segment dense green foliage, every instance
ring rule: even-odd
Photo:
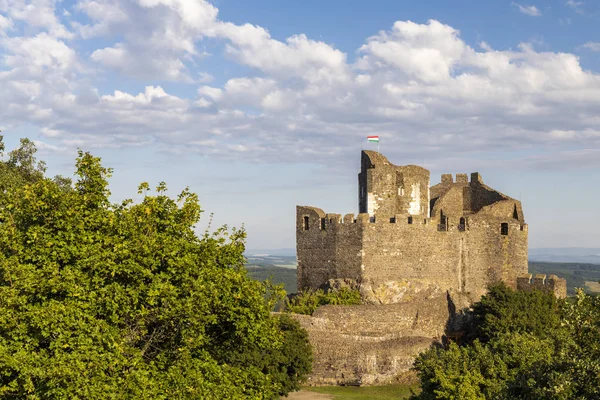
[[[530,293],[513,291],[502,285],[493,288],[474,308],[475,319],[473,330],[476,339],[461,346],[452,343],[445,348],[433,348],[419,356],[414,364],[421,380],[422,392],[414,399],[600,399],[600,300],[578,291],[575,298],[567,300],[556,300],[552,294],[536,291]]]
[[[561,326],[561,316],[559,312],[559,302],[555,296],[541,291],[524,292],[512,290],[503,284],[492,287],[487,295],[482,297],[480,301],[474,304],[472,308],[473,325],[470,330],[473,339],[477,338],[484,343],[507,333],[520,333],[530,334],[543,339],[553,335]]]
[[[356,305],[361,304],[361,299],[359,291],[357,290],[346,288],[341,288],[339,289],[331,290],[326,292],[321,289],[314,291],[306,291],[299,293],[286,301],[285,308],[286,311],[294,313],[310,315],[320,306],[329,304],[334,305]]]
[[[270,310],[283,294],[279,288],[250,279],[244,268],[244,231],[224,228],[199,236],[193,231],[202,213],[196,195],[186,190],[173,199],[165,194],[167,189],[164,183],[158,185],[156,195],[150,195],[148,184],[142,184],[138,191],[145,196],[138,205],[129,200],[118,204],[110,204],[108,182],[111,172],[100,164],[100,160],[87,153],[79,152],[75,181],[44,178],[44,166],[36,162],[31,142],[24,140],[20,148],[10,153],[0,165],[0,397],[36,399],[148,399],[275,398],[294,388],[310,367],[310,352],[304,331],[288,320],[271,317]]]
[[[286,314],[280,314],[277,318],[278,325],[283,334],[283,340],[284,346],[264,349],[259,346],[254,346],[230,352],[227,360],[230,364],[251,366],[258,365],[264,373],[273,377],[280,385],[278,394],[283,395],[300,389],[300,383],[305,380],[312,367],[312,349],[308,341],[308,333],[300,327],[299,323]]]
[[[539,262],[529,262],[529,272],[533,274],[555,274],[567,280],[567,291],[569,295],[574,295],[576,288],[584,288],[586,282],[596,282],[600,281],[600,265],[579,263],[561,263]]]

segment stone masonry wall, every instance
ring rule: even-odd
[[[477,297],[484,293],[489,284],[502,280],[515,289],[517,276],[527,272],[527,226],[505,216],[509,206],[485,209],[481,215],[477,214],[465,217],[464,221],[449,218],[442,230],[437,220],[413,217],[410,222],[406,216],[398,216],[386,219],[380,217],[373,220],[366,214],[348,215],[342,220],[338,214],[325,214],[322,210],[312,207],[297,207],[297,220],[298,284],[300,289],[310,288],[315,289],[332,279],[352,279],[374,290],[388,282],[409,281],[422,287],[432,284],[442,291],[451,289],[472,294]],[[503,223],[507,224],[507,234],[503,235],[500,228]],[[308,230],[304,224],[308,217]]]
[[[359,384],[363,385],[392,383],[397,379],[409,374],[415,357],[433,345],[441,342],[449,320],[452,318],[454,310],[449,304],[447,294],[431,298],[422,298],[403,304],[345,306],[325,306],[318,308],[312,316],[292,314],[308,332],[314,355],[313,372],[308,382],[309,385],[348,385]]]
[[[517,278],[517,290],[530,291],[535,289],[552,292],[557,298],[565,298],[567,294],[566,279],[560,278],[553,274],[547,276],[544,274],[537,274],[533,277],[532,274],[523,274]]]
[[[297,239],[298,286],[300,290],[308,288],[316,289],[331,279],[342,278],[360,281],[363,221],[355,221],[354,215],[347,215],[343,219],[337,214],[325,214],[322,210],[312,207],[297,207],[296,235]],[[362,216],[363,219],[368,217]]]
[[[459,226],[459,221],[450,221],[444,230],[430,220],[413,220],[412,224],[398,218],[394,224],[382,219],[376,219],[375,223],[365,224],[363,232],[363,251],[362,264],[369,267],[364,269],[361,281],[363,285],[367,284],[374,288],[392,281],[432,282],[443,291],[451,289],[461,292],[471,293],[478,297],[485,292],[489,284],[503,280],[511,287],[516,288],[516,276],[527,271],[527,235],[526,228],[516,221],[507,219],[474,216],[465,218],[465,226]],[[508,223],[508,235],[501,235],[501,223]]]

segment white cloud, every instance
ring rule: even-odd
[[[198,89],[198,94],[206,96],[211,99],[213,100],[217,100],[221,98],[223,92],[220,88],[216,88],[208,86],[203,86]]]
[[[598,52],[600,52],[600,42],[592,42],[590,41],[581,46],[582,47],[591,51]]]
[[[176,153],[195,152],[217,157],[292,162],[308,159],[329,162],[339,155],[351,153],[367,134],[379,134],[390,153],[410,159],[419,148],[419,156],[432,158],[511,149],[543,148],[553,155],[565,147],[593,148],[600,145],[600,119],[596,114],[600,103],[600,76],[582,68],[575,54],[541,51],[523,43],[514,50],[495,49],[482,41],[475,49],[463,41],[457,28],[432,20],[423,24],[401,20],[357,45],[356,61],[334,46],[301,34],[279,41],[264,28],[252,25],[237,25],[218,19],[218,9],[203,1],[164,0],[158,1],[95,0],[82,2],[75,8],[90,18],[90,25],[75,25],[78,48],[83,48],[88,39],[116,40],[92,51],[88,58],[101,74],[103,68],[135,76],[143,88],[110,87],[110,93],[97,87],[99,81],[85,71],[72,41],[52,33],[51,23],[41,32],[34,31],[30,36],[0,37],[4,57],[0,77],[0,120],[4,124],[29,124],[38,127],[45,143],[57,148],[150,146],[154,149]],[[224,44],[226,56],[246,67],[223,83],[200,71],[203,37]],[[170,91],[170,86],[156,84],[162,79],[178,80],[189,96]],[[218,147],[213,139],[219,134]]]
[[[25,22],[29,28],[36,29],[45,30],[50,36],[58,38],[70,38],[74,35],[59,21],[55,14],[56,3],[61,0],[11,0],[6,2],[0,2],[0,12],[6,13],[11,19]],[[0,18],[0,30],[3,21]]]
[[[360,52],[364,55],[358,64],[359,68],[366,70],[377,68],[384,65],[411,78],[416,78],[425,82],[434,82],[447,79],[451,74],[456,63],[463,55],[466,50],[466,46],[458,37],[459,32],[451,27],[430,19],[426,25],[417,24],[410,21],[399,21],[395,23],[391,32],[383,32],[369,39],[367,43],[360,48]]]
[[[218,36],[229,40],[231,44],[227,48],[227,53],[240,63],[256,68],[269,74],[284,78],[292,76],[315,82],[320,81],[332,82],[347,79],[349,73],[345,54],[325,43],[309,39],[306,35],[296,35],[287,39],[285,43],[271,38],[269,32],[262,27],[246,24],[240,26],[230,23],[221,23],[215,26],[215,32]]]
[[[67,71],[71,70],[76,67],[77,61],[76,52],[72,49],[61,40],[55,38],[46,33],[41,33],[33,37],[12,37],[4,39],[0,44],[7,50],[8,54],[4,56],[4,64],[9,67],[14,68],[25,68],[29,70],[35,70],[40,74],[44,73],[47,69]]]
[[[13,24],[12,23],[11,19],[3,16],[3,15],[0,14],[0,35],[4,35],[4,31],[11,29]]]
[[[584,3],[583,1],[569,0],[567,0],[565,4],[571,8],[576,12],[579,14],[584,14],[584,8],[583,10]]]
[[[541,16],[542,14],[540,10],[534,5],[522,5],[518,3],[512,2],[512,5],[517,7],[520,12],[526,15],[531,16]]]
[[[77,33],[83,38],[119,35],[123,37],[123,41],[108,47],[95,50],[91,58],[102,65],[128,75],[147,79],[156,77],[174,81],[193,81],[186,66],[185,59],[203,57],[196,49],[195,42],[205,36],[211,36],[216,20],[218,10],[209,3],[203,0],[88,0],[83,0],[76,7],[93,21],[89,24],[75,24]]]

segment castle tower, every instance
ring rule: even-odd
[[[393,165],[382,154],[372,151],[361,151],[361,171],[358,175],[359,189],[359,213],[368,213],[371,219],[379,215],[383,218],[387,218],[398,215],[430,217],[430,194],[429,190],[430,184],[430,172],[424,168],[415,165],[399,166]]]

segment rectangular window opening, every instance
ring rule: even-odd
[[[308,216],[304,216],[303,219],[303,229],[305,230],[309,230],[309,218]]]
[[[326,228],[326,220],[325,218],[321,218],[320,223],[320,228],[321,230],[325,230]]]
[[[501,226],[501,235],[508,235],[509,231],[509,227],[508,223],[502,223]]]

